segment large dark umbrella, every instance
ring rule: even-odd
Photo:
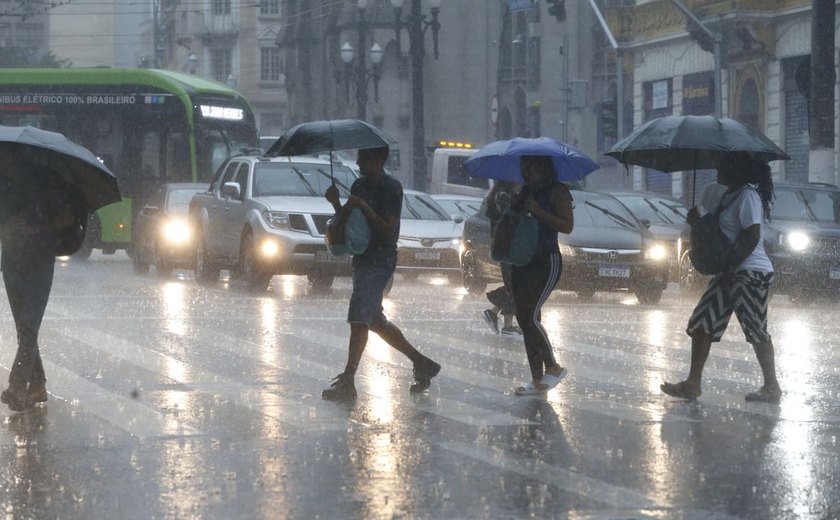
[[[531,138],[517,138],[492,142],[486,145],[464,162],[464,166],[469,174],[476,177],[506,181],[518,184],[524,183],[520,168],[520,159],[523,156],[542,155],[551,157],[559,181],[573,181],[580,180],[593,171],[599,169],[599,165],[582,152],[559,141],[547,137]]]
[[[88,211],[92,212],[102,207],[121,200],[115,176],[91,151],[73,142],[62,134],[43,130],[29,126],[23,127],[0,126],[0,146],[6,146],[30,163],[47,167],[68,183],[74,185],[81,193],[87,206]]]
[[[772,141],[760,132],[736,120],[709,116],[666,116],[646,122],[609,149],[605,155],[612,157],[625,164],[631,164],[668,172],[716,168],[722,158],[733,152],[748,152],[758,159],[766,161],[791,159],[788,155]]]
[[[347,119],[345,120],[326,120],[301,123],[284,132],[265,154],[267,156],[283,156],[308,155],[339,150],[375,148],[388,146],[395,141],[379,129],[361,120]]]

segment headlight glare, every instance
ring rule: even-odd
[[[260,251],[263,257],[272,257],[276,256],[279,251],[279,246],[277,242],[273,240],[264,240],[260,246]]]
[[[189,241],[191,236],[191,231],[189,226],[185,221],[179,220],[170,220],[164,224],[162,230],[163,238],[168,242],[174,244],[181,244]]]
[[[668,255],[667,249],[661,244],[655,244],[648,247],[645,251],[645,258],[649,260],[657,261],[661,261],[666,259]]]
[[[287,212],[275,211],[263,211],[263,216],[268,225],[273,228],[280,229],[289,229],[290,226],[289,215]]]
[[[576,256],[575,250],[572,246],[566,245],[568,244],[559,243],[559,250],[562,256],[568,257],[572,257]]]
[[[810,237],[804,233],[800,231],[796,231],[789,233],[786,237],[786,241],[788,246],[794,251],[799,252],[803,251],[809,247],[810,243]]]

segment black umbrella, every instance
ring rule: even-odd
[[[379,129],[361,120],[347,119],[345,120],[326,120],[301,123],[284,132],[265,154],[267,156],[281,156],[308,155],[339,150],[376,148],[388,146],[395,141]]]
[[[748,152],[759,160],[770,161],[791,159],[788,155],[761,132],[733,119],[708,116],[667,116],[646,122],[608,150],[605,155],[615,158],[621,163],[642,166],[666,172],[716,168],[721,158],[733,152]]]
[[[609,149],[605,154],[624,164],[632,164],[665,172],[694,171],[701,169],[715,169],[723,158],[732,153],[748,153],[761,161],[790,160],[788,155],[772,141],[757,130],[731,118],[716,118],[712,116],[689,116],[667,116],[646,122]]]
[[[116,178],[112,172],[89,150],[73,142],[62,134],[43,130],[29,126],[23,127],[0,126],[0,145],[6,146],[32,164],[44,166],[56,173],[66,182],[75,186],[83,196],[88,210],[92,212],[102,207],[121,200]]]

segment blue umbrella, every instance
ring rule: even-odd
[[[520,169],[520,160],[522,156],[543,155],[552,157],[558,181],[575,181],[580,180],[590,173],[600,168],[598,164],[582,152],[570,146],[548,137],[530,138],[517,137],[510,140],[495,141],[483,147],[463,164],[471,176],[524,184]]]

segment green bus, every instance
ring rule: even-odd
[[[209,182],[224,159],[245,149],[259,147],[258,134],[251,109],[241,94],[225,85],[195,76],[165,70],[94,68],[51,69],[0,69],[0,124],[8,126],[33,126],[61,133],[95,153],[116,174],[123,200],[99,210],[91,217],[85,242],[77,256],[87,258],[95,247],[108,254],[122,248],[131,255],[131,226],[134,215],[143,207],[143,202],[162,182]]]

